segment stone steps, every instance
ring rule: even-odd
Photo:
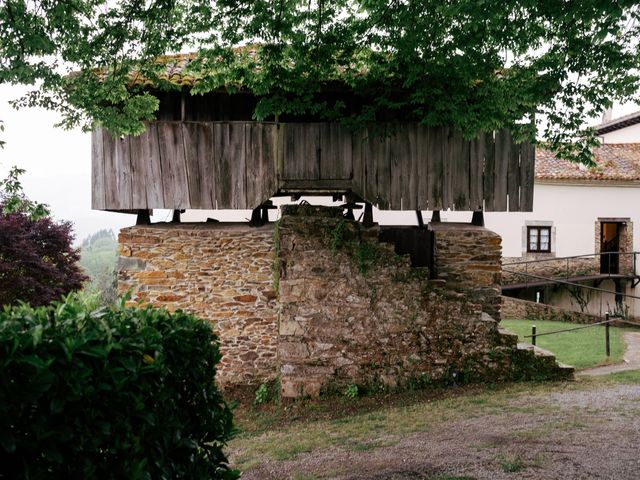
[[[557,361],[555,354],[534,345],[519,342],[516,346],[516,357],[519,362],[525,362],[530,363],[529,367],[536,367],[540,376],[546,379],[565,380],[570,380],[574,378],[575,368]],[[533,377],[530,379],[536,379],[536,375],[534,371],[528,373]]]

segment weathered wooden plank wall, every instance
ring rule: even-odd
[[[160,208],[175,209],[254,208],[277,193],[312,191],[337,192],[349,190],[383,209],[402,210],[444,210],[531,211],[533,205],[534,149],[530,144],[514,144],[510,132],[503,130],[466,141],[459,132],[446,127],[434,128],[410,123],[397,125],[385,133],[380,127],[354,133],[341,125],[328,123],[190,122],[159,121],[151,123],[141,137],[114,137],[104,130],[96,130],[92,135],[93,209],[128,210]]]

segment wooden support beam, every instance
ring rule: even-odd
[[[252,227],[257,227],[262,225],[262,216],[260,207],[253,209],[252,212],[251,218],[249,224]]]
[[[354,220],[355,222],[355,217],[353,211],[354,209],[358,210],[363,208],[361,206],[354,202],[348,202],[344,204],[339,207],[348,211],[344,214],[344,218],[348,220]]]
[[[260,206],[261,214],[261,219],[262,225],[263,225],[269,222],[268,211],[273,209],[277,209],[279,207],[274,206],[272,201],[271,200],[267,200]]]
[[[424,228],[424,221],[423,217],[422,212],[421,210],[417,210],[415,211],[416,215],[419,229],[420,228]]]
[[[484,220],[483,211],[481,210],[476,210],[475,212],[474,210],[472,217],[471,224],[475,226],[480,226],[484,227]]]
[[[143,225],[149,225],[151,224],[150,211],[148,210],[138,210],[136,220],[136,226]]]
[[[441,210],[434,210],[432,214],[431,223],[439,223],[441,222],[440,211]]]
[[[363,226],[366,228],[370,228],[374,226],[373,217],[372,204],[368,202],[365,202],[365,207],[363,219]]]
[[[185,212],[184,211],[184,210],[175,209],[174,211],[173,209],[173,215],[171,223],[180,223],[181,219],[181,213]]]

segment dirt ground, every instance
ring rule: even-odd
[[[593,384],[578,388],[565,387],[506,396],[498,405],[482,399],[474,407],[473,392],[469,397],[465,413],[431,421],[429,427],[419,431],[390,435],[382,427],[371,440],[371,448],[356,449],[344,444],[312,449],[289,458],[277,460],[266,455],[244,472],[241,479],[250,480],[284,479],[309,480],[324,478],[347,479],[437,479],[441,480],[468,479],[609,479],[622,480],[640,479],[640,384],[605,383],[594,380]],[[241,442],[231,445],[231,460],[245,453]],[[287,439],[287,427],[279,432]]]

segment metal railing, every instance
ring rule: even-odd
[[[604,324],[608,327],[609,317],[615,318],[619,321],[632,325],[640,326],[640,324],[629,321],[624,317],[618,314],[618,312],[624,311],[623,300],[627,298],[631,299],[640,300],[640,296],[627,293],[620,291],[613,291],[593,286],[583,284],[576,281],[581,279],[580,275],[569,276],[569,260],[574,259],[593,258],[614,253],[618,255],[633,255],[633,269],[631,275],[617,274],[612,274],[582,275],[582,278],[592,278],[596,279],[611,278],[619,278],[630,277],[636,279],[633,285],[635,287],[640,280],[637,271],[637,256],[640,252],[604,252],[596,254],[581,255],[566,257],[515,262],[504,265],[506,266],[520,264],[527,264],[554,261],[567,261],[567,268],[565,278],[553,277],[549,277],[528,273],[525,266],[525,272],[521,272],[509,270],[503,268],[503,272],[521,276],[525,278],[524,289],[529,283],[528,279],[538,280],[538,286],[541,281],[545,283],[553,283],[573,287],[577,289],[593,291],[605,294],[613,295],[616,303],[615,310],[616,314],[612,316],[608,310],[605,314],[607,320],[567,330],[568,331]],[[600,299],[600,310],[599,315],[603,317],[603,298],[601,294]],[[535,338],[543,334],[536,334],[535,329],[532,334],[533,342],[535,346]],[[606,302],[609,310],[611,307],[610,303]],[[592,313],[586,312],[590,315],[597,315]],[[560,333],[560,331],[551,333]]]
[[[525,289],[529,282],[528,279],[532,278],[554,282],[563,278],[566,282],[570,278],[576,278],[588,276],[596,276],[599,278],[619,278],[622,276],[630,276],[634,277],[638,276],[637,269],[639,252],[601,252],[599,253],[559,257],[511,262],[503,264],[502,272],[511,274],[516,277],[520,276],[524,278]],[[529,273],[529,266],[545,263],[550,264],[552,269],[553,262],[559,266],[555,268],[560,268],[560,263],[565,263],[564,268],[564,274],[553,276],[551,277]],[[585,265],[582,261],[580,265],[575,265],[577,259],[594,259],[593,265]],[[504,267],[516,266],[514,265],[524,265],[524,271],[509,269]],[[623,265],[620,261],[621,257],[625,258],[631,256],[631,261]],[[574,271],[570,268],[572,259],[574,262]],[[588,266],[587,272],[583,269]],[[599,257],[600,261],[596,261]]]

